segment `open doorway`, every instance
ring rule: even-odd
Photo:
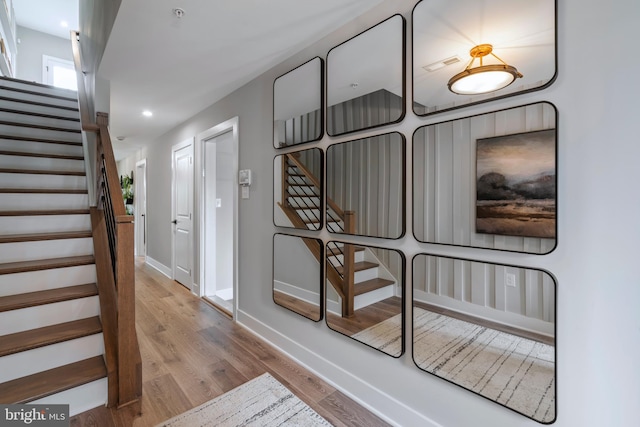
[[[43,73],[42,82],[45,84],[69,90],[77,91],[77,80],[75,68],[73,61],[66,60],[46,55],[43,55]]]
[[[197,139],[202,179],[197,192],[201,209],[200,214],[200,295],[218,308],[235,318],[237,304],[237,231],[238,199],[237,190],[238,158],[237,119],[233,119],[197,135]]]
[[[146,174],[146,159],[136,162],[135,179],[135,207],[134,211],[135,219],[135,255],[139,257],[146,257],[146,231],[147,225],[146,218],[147,195]]]

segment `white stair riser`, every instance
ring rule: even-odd
[[[306,195],[307,196],[316,196],[318,195],[314,187],[301,186],[297,186],[291,185],[288,188],[288,194],[295,197],[300,196]]]
[[[50,170],[70,172],[85,172],[84,160],[59,159],[43,157],[37,157],[13,155],[0,155],[0,168],[14,169],[43,170]]]
[[[87,190],[86,176],[30,174],[0,173],[0,187],[11,188],[19,188],[62,189]]]
[[[64,287],[88,284],[97,282],[95,264],[86,265],[27,272],[0,275],[0,297],[60,288]]]
[[[0,358],[0,383],[8,381],[83,360],[92,357],[104,354],[104,346],[102,333],[80,338],[5,356]]]
[[[81,319],[94,316],[98,316],[100,312],[98,296],[94,296],[67,301],[3,312],[0,313],[0,336],[24,331]]]
[[[320,202],[319,197],[289,197],[288,200],[289,204],[293,207],[298,207],[307,208],[313,206],[319,206]]]
[[[57,106],[69,107],[74,108],[78,108],[78,102],[74,101],[56,98],[34,94],[28,94],[11,90],[8,90],[4,88],[0,88],[0,97],[10,98],[10,99],[36,102],[43,103],[48,105]],[[31,88],[26,90],[32,90]]]
[[[15,113],[3,111],[0,111],[0,121],[7,122],[25,124],[45,126],[59,128],[74,130],[80,130],[80,123],[76,121],[37,116],[26,114]],[[3,102],[2,107],[7,108]]]
[[[25,194],[17,193],[0,193],[0,206],[3,211],[19,210],[74,209],[89,209],[88,194],[49,194],[29,193]]]
[[[0,216],[0,235],[56,232],[79,231],[91,230],[90,215],[86,214],[80,215],[57,215],[13,216]]]
[[[30,402],[30,404],[69,404],[69,415],[74,416],[81,413],[100,406],[105,406],[108,398],[108,381],[106,377],[83,385]]]
[[[37,142],[6,139],[0,139],[0,150],[15,151],[30,153],[63,154],[61,155],[74,155],[83,156],[83,150],[82,146],[76,145],[72,145],[51,143]]]
[[[73,132],[59,131],[18,126],[6,125],[0,125],[0,135],[11,136],[15,136],[23,138],[28,138],[52,140],[61,141],[82,142],[81,132]]]
[[[93,238],[87,238],[51,240],[22,242],[4,243],[0,244],[0,263],[5,263],[25,261],[55,258],[89,255],[93,255]]]
[[[315,209],[302,209],[297,211],[298,215],[302,218],[304,219],[309,218],[321,218],[321,214],[319,210]]]
[[[77,98],[77,92],[67,89],[58,88],[49,86],[39,85],[35,85],[14,80],[3,80],[0,84],[3,88],[11,88],[23,90],[45,94],[49,95],[60,96],[70,98]],[[14,98],[20,96],[18,93]]]
[[[354,283],[358,283],[369,280],[379,277],[378,274],[378,267],[373,267],[375,268],[372,268],[355,272],[354,277]]]
[[[335,265],[342,265],[343,263],[344,255],[340,254],[340,255],[329,256],[331,262]],[[354,262],[359,262],[364,261],[364,251],[354,251]]]
[[[10,101],[2,100],[2,108],[30,113],[43,114],[74,119],[79,119],[79,112],[76,111],[48,106],[37,105],[16,101]]]
[[[377,289],[376,290],[359,295],[355,296],[354,301],[354,309],[356,310],[367,306],[386,299],[395,296],[395,284],[392,284],[385,287]]]

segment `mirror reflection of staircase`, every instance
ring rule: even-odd
[[[94,260],[93,243],[77,97],[75,92],[12,79],[0,78],[0,232],[0,403],[38,403],[61,402],[71,403],[75,412],[105,404],[107,392],[106,368],[103,357],[104,347]]]
[[[329,242],[326,252],[326,270],[327,280],[334,292],[330,298],[327,309],[344,317],[352,317],[356,310],[394,296],[397,281],[371,249],[337,242]],[[305,157],[297,153],[283,155],[282,168],[282,199],[277,203],[294,227],[313,230],[320,230],[322,222],[322,196],[319,177],[312,172],[313,166],[305,163]],[[334,233],[356,234],[357,212],[344,210],[334,201],[327,196],[326,211],[327,230]],[[311,251],[319,262],[323,262],[316,250]]]

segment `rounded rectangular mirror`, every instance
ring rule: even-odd
[[[413,135],[413,228],[416,239],[422,242],[493,249],[538,254],[545,254],[555,250],[557,239],[557,224],[556,220],[557,200],[556,192],[557,148],[557,111],[551,103],[543,102],[421,127]]]
[[[556,315],[556,282],[550,274],[541,270],[423,254],[417,254],[413,260],[413,360],[420,369],[458,385],[537,421],[546,424],[554,422],[556,415],[555,323]]]
[[[405,114],[405,19],[400,15],[395,15],[330,50],[327,56],[327,134],[334,136],[371,128],[401,121]]]
[[[275,79],[273,89],[274,116],[273,125],[273,143],[275,148],[282,148],[294,145],[315,141],[322,138],[324,126],[324,64],[321,58],[317,57]]]
[[[322,241],[318,239],[300,237],[283,234],[274,234],[273,239],[273,299],[275,303],[307,318],[314,321],[320,321],[322,317],[322,275],[320,261],[323,257],[322,248]]]
[[[405,172],[405,140],[402,134],[395,132],[331,145],[327,151],[327,188],[326,192],[327,228],[329,232],[397,239],[404,235],[405,202],[404,198]]]
[[[276,156],[274,160],[274,201],[273,208],[274,222],[276,226],[302,229],[317,230],[322,228],[322,223],[323,202],[322,198],[323,168],[323,162],[322,151],[318,148],[314,148]]]
[[[404,270],[405,262],[404,255],[399,251],[369,246],[356,245],[345,242],[329,241],[326,248],[326,324],[333,330],[393,357],[400,357],[404,352]]]
[[[423,0],[416,5],[412,13],[413,61],[413,107],[416,114],[425,115],[544,88],[554,81],[556,74],[556,0],[490,0],[486,1],[466,0]]]

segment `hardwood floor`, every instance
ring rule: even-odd
[[[181,285],[168,279],[144,263],[136,262],[136,323],[143,361],[143,396],[140,403],[120,410],[112,410],[100,407],[71,418],[71,426],[113,427],[152,426],[201,404],[234,388],[266,372],[272,375],[336,427],[365,427],[388,426],[388,424],[265,342],[231,321],[227,317],[193,295]]]
[[[350,318],[344,318],[332,313],[327,313],[327,323],[330,328],[347,336],[351,336],[361,331],[386,320],[402,312],[402,299],[398,297],[391,297],[362,308],[355,311],[354,316]]]

